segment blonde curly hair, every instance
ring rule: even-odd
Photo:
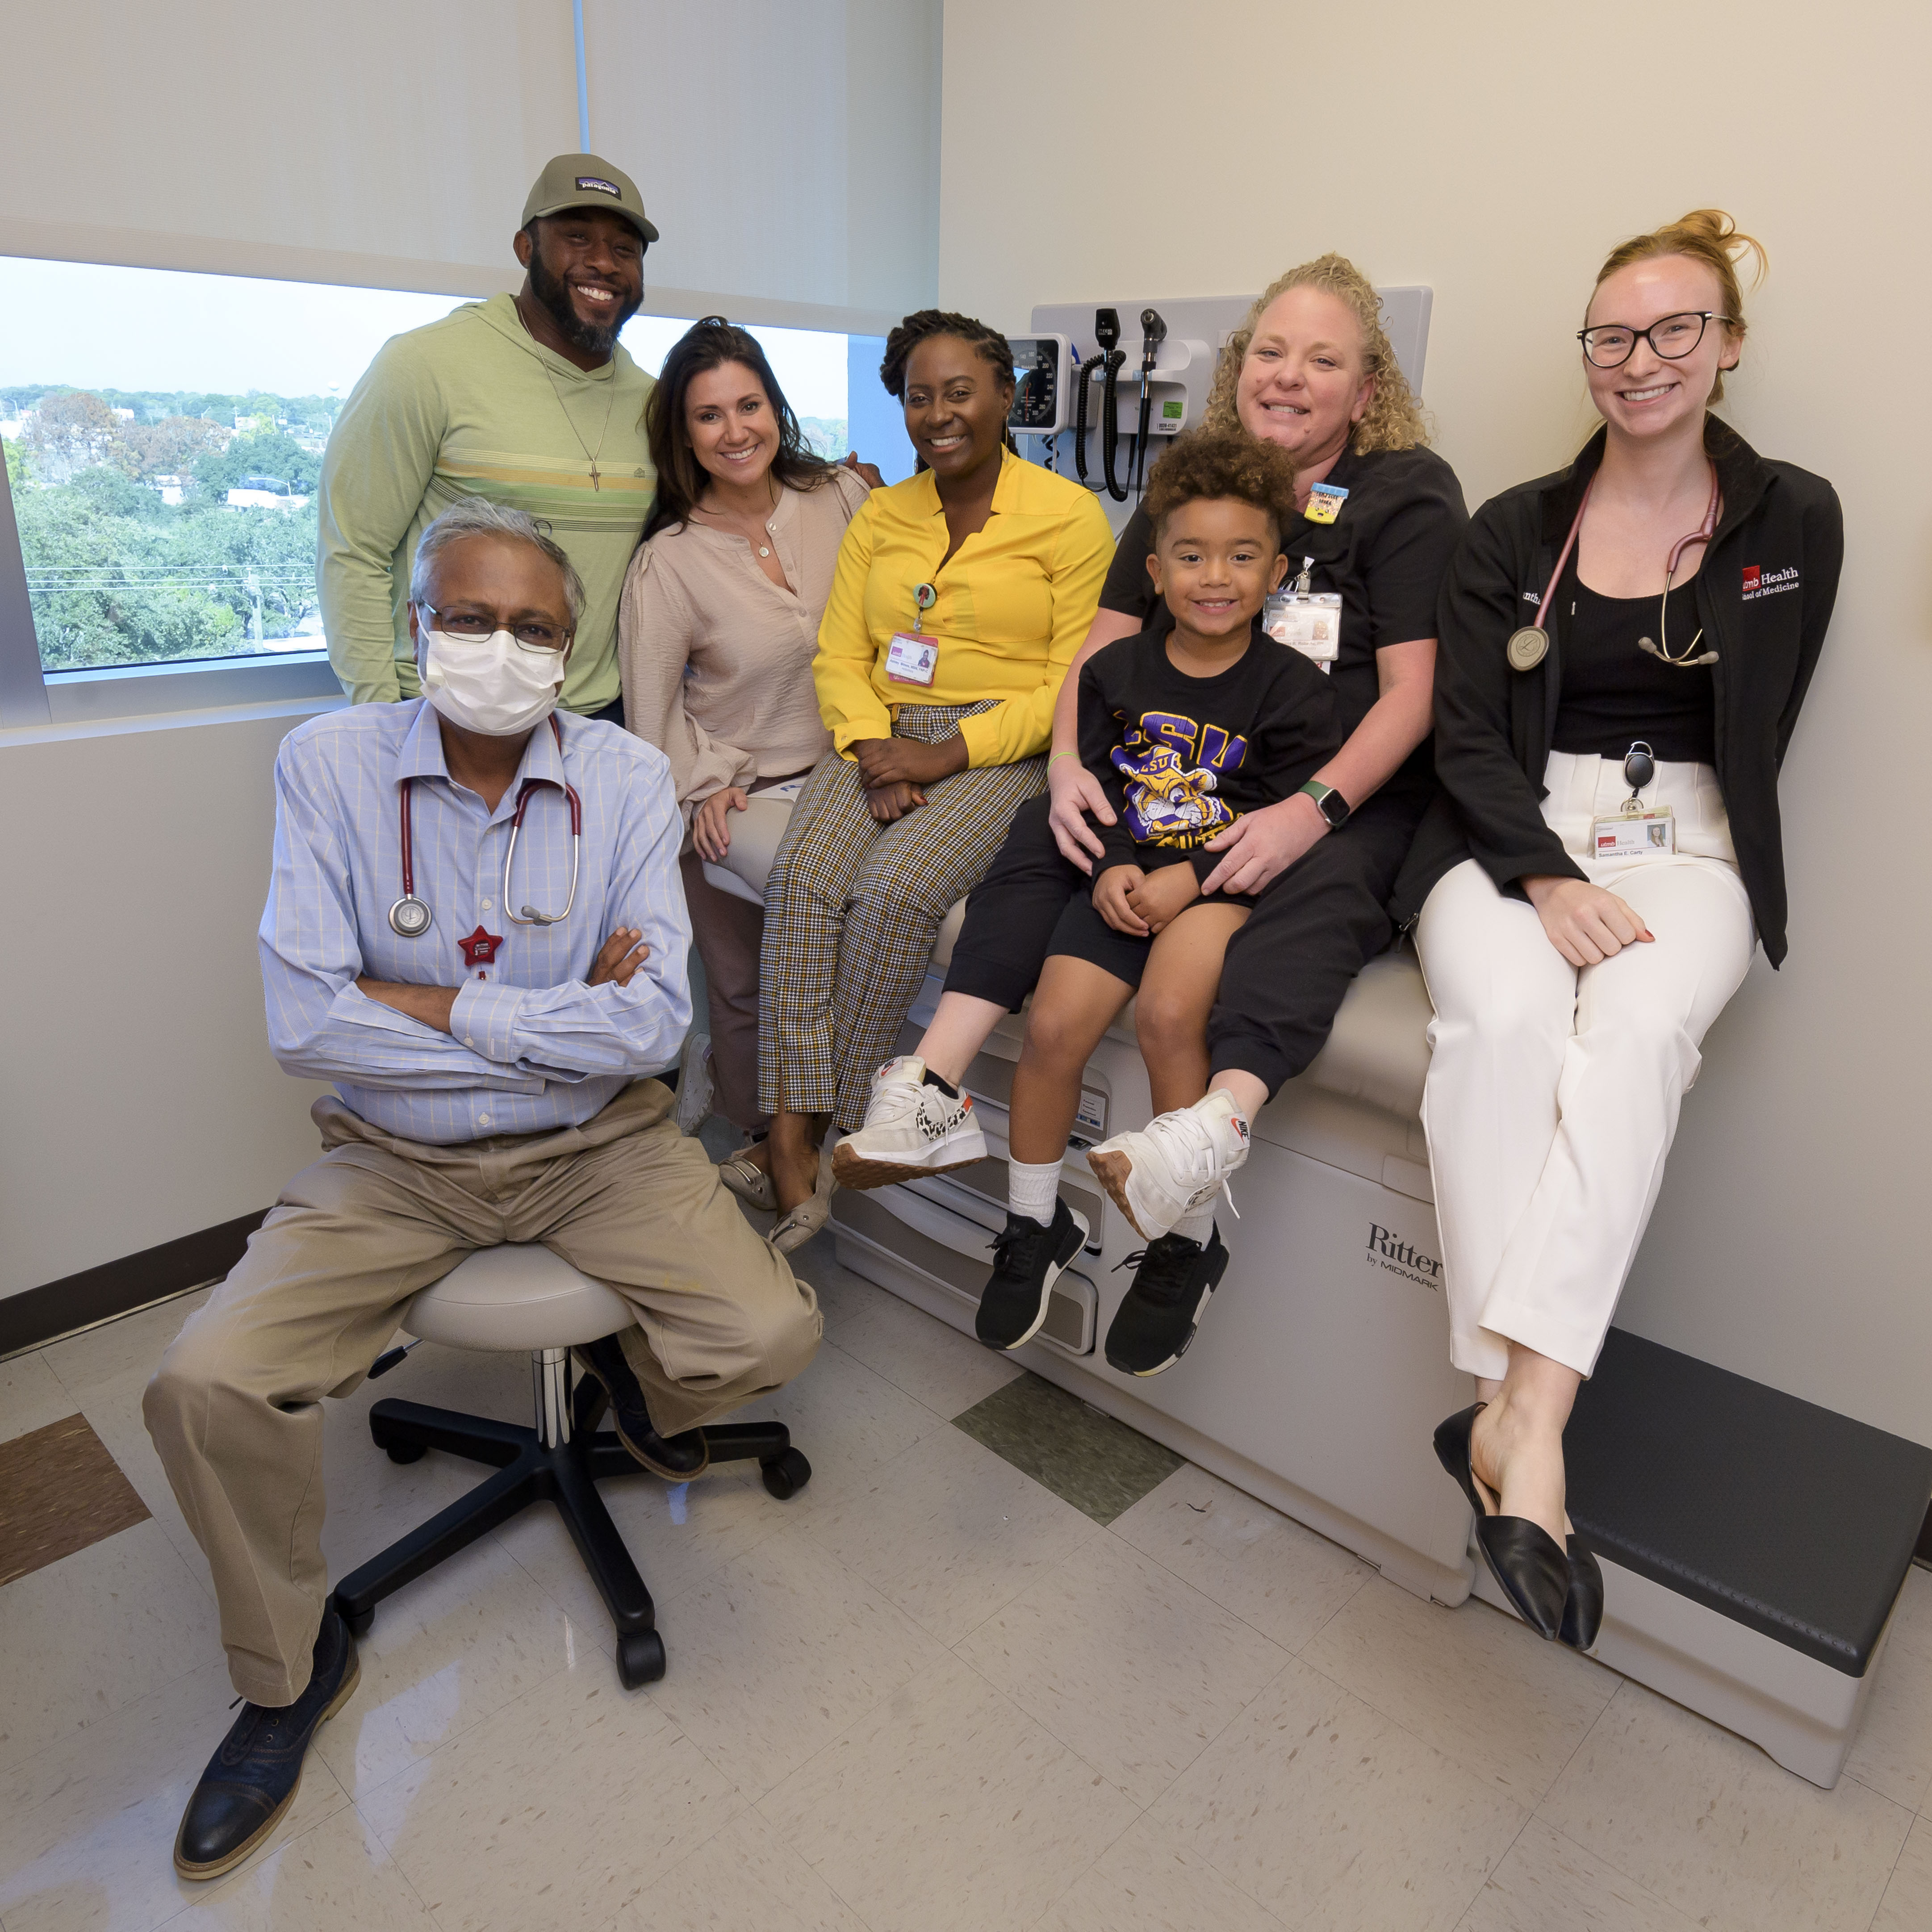
[[[1209,427],[1237,426],[1236,392],[1240,370],[1257,325],[1270,305],[1289,289],[1308,286],[1334,296],[1350,308],[1360,327],[1366,373],[1374,377],[1375,388],[1365,415],[1354,428],[1351,441],[1357,454],[1426,446],[1430,440],[1426,421],[1381,323],[1379,299],[1368,279],[1346,258],[1332,252],[1290,269],[1268,286],[1255,301],[1241,326],[1230,335],[1211,388],[1204,417]]]

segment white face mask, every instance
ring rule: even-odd
[[[528,731],[554,710],[563,682],[566,652],[524,650],[509,631],[498,629],[486,640],[451,639],[437,629],[422,631],[421,680],[429,702],[440,714],[463,728],[486,736],[510,736]]]

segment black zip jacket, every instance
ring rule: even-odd
[[[1519,894],[1526,875],[1585,876],[1542,818],[1543,778],[1557,718],[1562,674],[1562,631],[1554,607],[1539,619],[1538,608],[1584,490],[1601,460],[1607,432],[1600,430],[1568,469],[1510,490],[1481,507],[1460,544],[1440,596],[1435,695],[1436,771],[1443,788],[1422,824],[1390,905],[1399,924],[1414,920],[1435,883],[1460,861],[1473,856],[1499,887]],[[1843,514],[1836,494],[1827,481],[1790,464],[1761,458],[1727,424],[1707,416],[1705,446],[1717,469],[1722,496],[1721,518],[1695,578],[1698,621],[1720,656],[1714,666],[1716,772],[1760,939],[1774,967],[1785,957],[1786,909],[1777,778],[1831,620],[1843,559]],[[1540,620],[1551,640],[1541,664],[1526,674],[1510,668],[1504,646],[1514,630]]]

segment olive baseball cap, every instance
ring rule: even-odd
[[[659,232],[646,216],[640,195],[632,178],[598,155],[572,153],[556,157],[548,163],[531,189],[523,211],[522,224],[576,208],[604,207],[632,222],[647,244],[659,239]]]

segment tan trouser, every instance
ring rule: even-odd
[[[210,1562],[234,1688],[254,1702],[290,1702],[305,1686],[328,1580],[320,1546],[324,1395],[350,1394],[394,1332],[401,1305],[478,1247],[538,1241],[630,1301],[638,1324],[621,1338],[662,1432],[700,1425],[798,1375],[814,1354],[823,1326],[813,1292],[746,1222],[699,1143],[675,1132],[668,1089],[646,1080],[631,1085],[583,1126],[440,1147],[404,1140],[372,1126],[332,1096],[313,1109],[326,1151],[290,1183],[237,1266],[169,1348],[145,1396],[144,1416],[185,1517]]]

